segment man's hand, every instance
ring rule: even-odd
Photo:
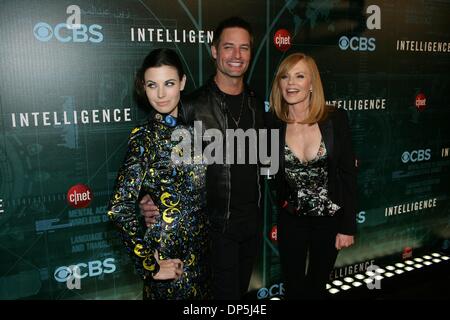
[[[337,250],[351,246],[354,242],[354,236],[346,235],[338,233],[336,237],[336,240],[335,245]]]
[[[143,197],[139,203],[139,207],[140,209],[141,215],[143,215],[145,220],[146,226],[149,227],[153,224],[156,223],[156,218],[160,215],[158,207],[155,205],[151,197],[148,194]]]
[[[157,259],[158,263],[160,267],[159,271],[153,277],[153,279],[158,280],[164,280],[179,279],[183,273],[183,262],[179,259],[175,259],[159,260],[158,257],[158,251],[155,252],[155,256]]]

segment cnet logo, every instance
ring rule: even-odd
[[[401,159],[403,163],[414,162],[418,162],[430,160],[431,156],[431,149],[418,149],[420,150],[415,150],[410,152],[406,151],[402,154]]]
[[[353,37],[349,38],[346,36],[342,36],[339,40],[338,44],[341,50],[346,50],[350,48],[351,50],[356,51],[375,51],[376,47],[375,40],[376,42],[375,38],[357,37]]]
[[[275,47],[279,50],[284,52],[288,50],[291,46],[291,36],[288,30],[284,29],[281,29],[277,31],[276,32],[273,39]]]
[[[403,250],[402,254],[402,258],[405,259],[411,258],[413,254],[413,250],[412,247],[405,247]]]
[[[416,107],[419,111],[423,111],[426,107],[426,95],[425,97],[424,93],[418,93],[415,99],[415,103]]]
[[[102,26],[95,24],[89,26],[89,27],[84,24],[77,25],[78,28],[74,28],[66,23],[60,23],[53,27],[47,23],[43,22],[40,22],[35,25],[33,29],[33,33],[36,39],[43,42],[49,42],[53,37],[60,42],[65,43],[71,42],[78,43],[92,42],[93,43],[99,43],[103,41],[103,35],[100,31],[102,30]]]
[[[276,225],[272,227],[269,237],[271,241],[276,242],[277,240],[277,227]]]
[[[102,274],[106,274],[113,273],[116,269],[114,262],[114,258],[106,258],[103,262],[99,260],[91,261],[87,263],[79,263],[70,267],[64,266],[59,267],[55,270],[54,275],[55,280],[62,283],[67,282],[68,279],[73,278],[82,279],[88,277],[94,277],[99,276]],[[78,272],[73,272],[74,268],[80,271]]]
[[[92,200],[92,192],[89,187],[83,184],[78,184],[72,187],[71,187],[67,193],[67,202],[74,208],[83,208],[88,207]]]

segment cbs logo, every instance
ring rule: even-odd
[[[375,51],[376,47],[375,38],[357,37],[353,37],[349,38],[345,36],[342,36],[339,40],[338,44],[341,50],[346,50],[350,48],[351,50],[356,51]]]
[[[65,43],[71,42],[78,43],[92,42],[93,43],[99,43],[103,41],[103,35],[100,31],[102,30],[102,26],[95,24],[88,26],[79,23],[78,28],[74,28],[66,23],[60,23],[53,27],[47,23],[43,22],[40,22],[35,25],[33,29],[33,33],[36,39],[43,42],[49,42],[53,37],[60,42]]]
[[[257,295],[257,299],[264,299],[280,295],[284,295],[284,288],[283,283],[279,283],[281,284],[275,284],[273,285],[269,288],[262,288],[258,290]]]
[[[431,149],[418,149],[420,150],[415,150],[410,152],[406,151],[402,154],[401,159],[403,163],[414,162],[418,162],[430,160],[431,156]]]
[[[114,258],[108,258],[103,261],[98,260],[90,261],[86,264],[87,263],[79,263],[71,267],[63,266],[57,268],[54,273],[54,277],[57,282],[63,283],[72,278],[77,278],[82,279],[88,277],[94,277],[103,274],[113,273],[116,269],[114,262]]]

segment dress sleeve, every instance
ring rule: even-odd
[[[149,158],[149,151],[151,147],[151,141],[144,127],[139,127],[132,130],[128,143],[128,148],[124,162],[119,170],[115,186],[112,197],[110,201],[107,214],[110,219],[119,230],[120,235],[128,253],[134,262],[138,274],[145,279],[150,277],[160,269],[154,256],[154,250],[146,246],[143,240],[143,233],[141,228],[141,224],[136,213],[136,205],[147,170]]]

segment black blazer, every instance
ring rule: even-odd
[[[347,235],[354,235],[356,231],[357,181],[356,182],[357,170],[352,145],[351,133],[346,112],[340,109],[330,109],[328,117],[323,121],[318,124],[327,150],[328,158],[328,187],[330,199],[341,208],[335,213],[338,218],[338,232]],[[274,118],[269,121],[271,128],[280,129],[279,160],[279,169],[276,177],[277,193],[279,205],[283,203],[287,198],[288,192],[288,187],[285,178],[284,149],[285,145],[286,123]]]

